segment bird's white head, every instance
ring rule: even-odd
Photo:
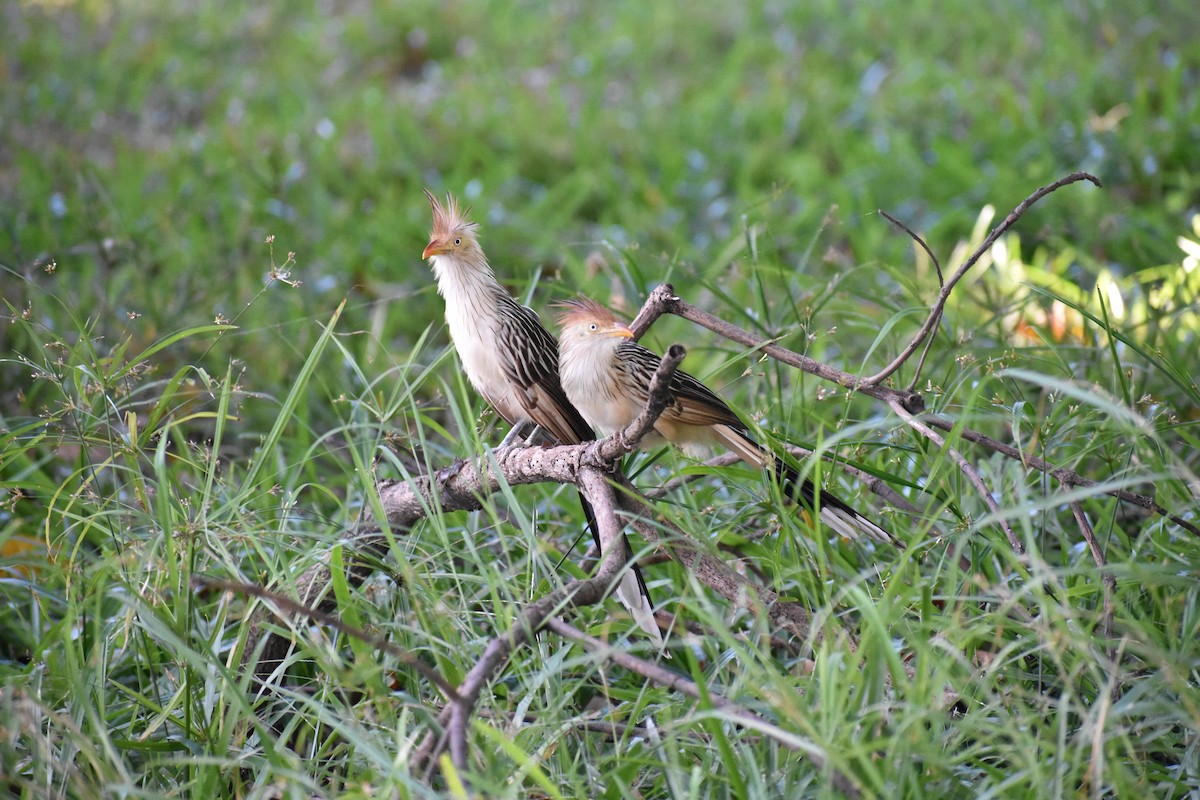
[[[618,319],[609,309],[586,297],[581,296],[556,304],[564,310],[557,317],[562,332],[561,339],[563,344],[590,343],[608,342],[614,350],[622,341],[633,338],[633,334],[629,327]]]
[[[559,341],[559,370],[563,388],[568,398],[593,428],[605,433],[624,427],[630,421],[624,418],[627,404],[613,402],[614,376],[618,369],[621,345],[634,338],[630,328],[617,319],[610,310],[584,296],[557,304],[562,310],[558,317],[561,330]]]
[[[427,259],[438,256],[447,256],[457,261],[468,262],[476,260],[476,256],[482,256],[476,232],[478,224],[468,221],[467,216],[469,209],[461,210],[453,196],[447,193],[445,205],[441,204],[434,195],[426,189],[425,194],[432,208],[433,224],[429,242],[423,251],[422,258]]]

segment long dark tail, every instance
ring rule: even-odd
[[[640,627],[654,638],[659,645],[663,645],[663,637],[654,617],[653,606],[649,591],[639,566],[633,559],[633,552],[627,536],[623,536],[622,539],[629,568],[616,588],[615,595],[629,610]],[[598,525],[593,509],[581,490],[578,497],[598,552],[603,554]]]
[[[903,549],[903,544],[881,527],[832,494],[821,490],[817,486],[780,458],[775,458],[776,475],[786,495],[811,511],[818,509],[821,521],[844,537],[854,539],[864,535],[872,539]]]

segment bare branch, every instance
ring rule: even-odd
[[[1041,198],[1067,185],[1086,179],[1101,188],[1101,181],[1087,172],[1075,172],[1035,191],[1011,211],[1003,221],[992,230],[976,250],[941,287],[936,300],[925,322],[911,341],[892,362],[877,373],[862,379],[862,383],[867,386],[877,385],[890,376],[903,365],[938,324],[950,294],[965,274],[1024,213]]]
[[[642,335],[652,322],[664,313],[670,313],[696,323],[730,340],[762,353],[781,362],[852,390],[856,390],[885,402],[897,401],[912,413],[919,413],[924,410],[924,399],[920,393],[873,385],[861,385],[858,377],[776,344],[764,341],[747,331],[689,304],[676,295],[671,284],[662,284],[653,291],[630,327],[637,337]]]
[[[945,282],[939,261],[923,238],[917,234],[905,224],[887,212],[880,209],[879,213],[895,226],[900,228],[921,247],[933,263],[938,280],[939,291],[944,288]],[[938,319],[935,323],[930,335],[926,337],[926,341],[913,372],[913,376],[907,387],[909,391],[915,390],[925,362],[937,334],[937,329],[940,322],[940,314]]]
[[[578,642],[591,651],[599,654],[616,665],[642,676],[655,683],[697,700],[705,699],[715,708],[727,714],[741,726],[760,732],[789,750],[801,752],[808,756],[819,769],[829,769],[833,785],[847,797],[859,797],[860,793],[856,785],[842,772],[828,765],[828,758],[824,750],[796,734],[786,731],[759,715],[709,689],[702,692],[697,684],[676,671],[666,669],[637,657],[626,651],[615,648],[599,639],[591,636],[561,620],[551,620],[546,623],[548,629],[566,638]]]
[[[682,302],[680,297],[676,296],[672,285],[664,283],[653,289],[647,298],[638,314],[629,326],[634,335],[635,340],[639,340],[657,319],[665,313],[674,313],[675,305]]]
[[[452,761],[461,769],[466,767],[466,741],[470,715],[483,689],[508,660],[514,650],[526,643],[549,618],[567,606],[583,606],[595,604],[603,600],[611,586],[615,585],[625,564],[625,549],[620,546],[621,529],[615,515],[615,496],[611,485],[601,471],[591,466],[580,468],[579,485],[595,512],[604,551],[599,571],[590,578],[573,582],[549,593],[527,607],[510,630],[491,641],[480,658],[463,679],[458,688],[459,696],[443,713],[446,737],[431,729],[414,754],[415,763],[427,763],[437,759],[443,748],[448,746]],[[581,445],[563,449],[583,450]]]
[[[880,209],[879,213],[894,225],[902,230],[920,246],[932,261],[938,278],[939,289],[943,287],[945,283],[939,260],[922,237],[917,234],[904,223],[884,210]]]
[[[761,352],[781,362],[884,401],[913,415],[925,410],[924,398],[915,391],[901,391],[878,385],[856,385],[856,377],[774,344],[763,342],[748,332],[690,305],[677,296],[670,284],[662,284],[652,292],[631,327],[636,334],[643,333],[662,313],[672,313],[694,322],[726,338]],[[958,432],[962,438],[1019,461],[1029,467],[1046,472],[1065,483],[1078,486],[1096,486],[1097,482],[1083,477],[1072,470],[1054,466],[1043,460],[1025,454],[1013,447],[971,429],[963,428]],[[1104,490],[1108,495],[1153,511],[1200,537],[1200,527],[1162,507],[1150,497],[1118,489]],[[947,431],[954,430],[954,422],[933,415],[920,418],[930,426]]]

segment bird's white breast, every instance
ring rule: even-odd
[[[641,410],[622,393],[615,391],[613,360],[615,356],[615,342],[586,342],[573,340],[573,335],[569,331],[560,343],[560,375],[564,391],[570,401],[580,412],[586,421],[601,435],[608,435],[627,426]]]
[[[511,397],[513,389],[500,361],[497,325],[499,318],[495,308],[494,291],[487,280],[476,279],[465,273],[451,259],[439,256],[432,259],[440,293],[445,301],[445,316],[451,337],[466,375],[473,388],[492,404],[507,419],[512,420],[512,410],[516,405]]]

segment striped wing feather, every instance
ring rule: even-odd
[[[507,342],[498,350],[504,357],[501,366],[507,377],[522,390],[517,397],[530,419],[564,444],[573,444],[594,439],[594,433],[582,416],[568,400],[562,387],[559,374],[557,340],[545,329],[536,313],[506,297],[507,302],[502,302],[502,324],[499,334]]]
[[[673,402],[663,414],[671,420],[685,425],[704,426],[725,425],[742,432],[747,430],[744,424],[724,401],[701,382],[686,372],[679,370],[673,375],[670,386]],[[620,363],[630,369],[634,378],[629,384],[637,386],[640,402],[644,404],[649,395],[649,384],[661,361],[661,357],[639,344],[627,342],[618,351]]]
[[[723,400],[692,376],[682,371],[676,371],[670,386],[674,403],[662,414],[665,420],[683,425],[710,426],[713,437],[745,461],[760,468],[773,468],[786,494],[810,509],[819,506],[822,520],[841,535],[852,539],[863,533],[875,540],[902,547],[901,543],[884,530],[835,496],[820,489],[790,466],[756,443],[746,426]],[[654,352],[634,343],[625,343],[620,349],[621,360],[637,380],[629,382],[637,385],[642,403],[648,397],[650,381],[661,360]]]

